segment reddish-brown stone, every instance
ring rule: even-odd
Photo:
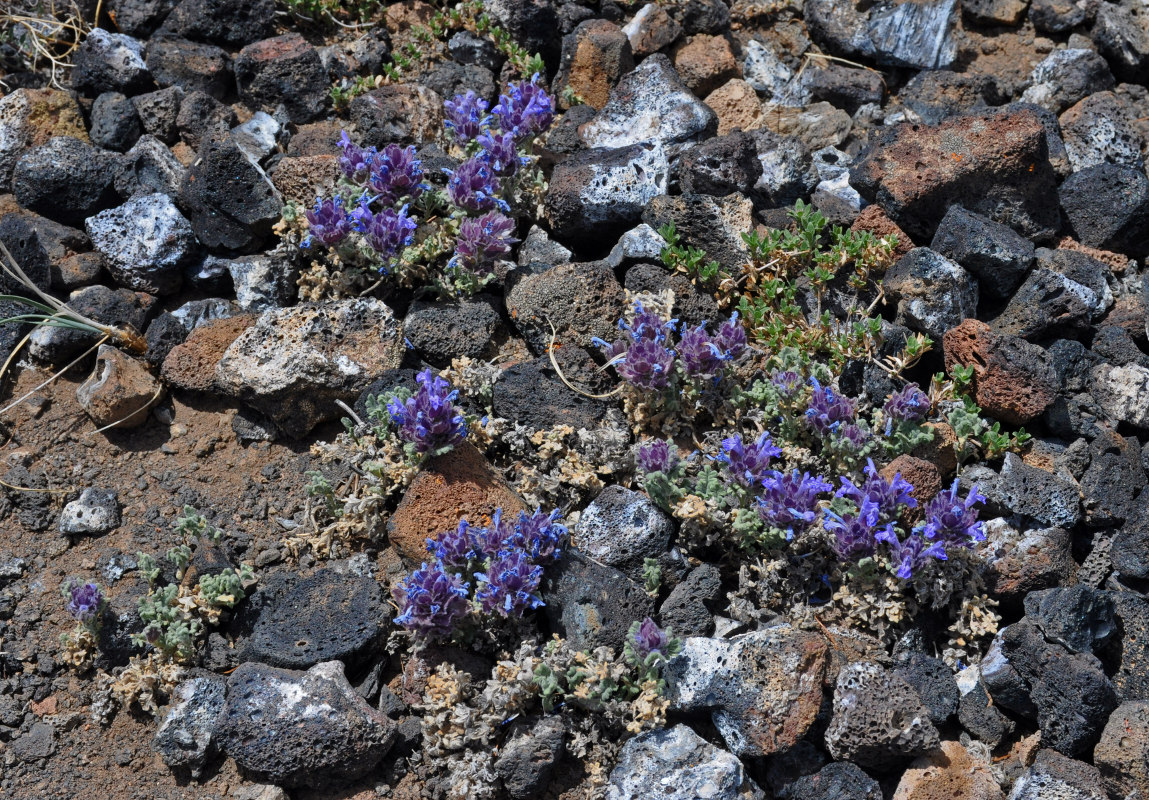
[[[901,455],[885,466],[879,472],[884,479],[890,480],[898,473],[914,487],[913,495],[918,502],[918,513],[924,507],[926,503],[942,490],[943,484],[941,473],[937,465],[929,461],[909,455]]]
[[[731,79],[739,76],[739,65],[733,54],[729,41],[723,36],[699,35],[693,37],[686,43],[675,48],[673,59],[675,68],[688,88],[699,97],[704,97]]]
[[[566,91],[570,90],[586,104],[600,110],[606,105],[611,90],[622,76],[633,70],[634,63],[630,42],[624,33],[614,23],[601,19],[583,21],[563,41],[562,65],[557,82],[559,108],[569,108],[570,104],[565,98]]]
[[[722,136],[736,130],[748,131],[761,127],[763,114],[762,104],[753,88],[749,83],[740,78],[734,78],[710,93],[705,99],[705,104],[714,111],[718,119],[717,135]]]
[[[254,324],[255,317],[251,315],[243,315],[209,322],[193,330],[185,341],[171,350],[161,366],[161,375],[167,383],[177,388],[193,391],[211,391],[215,386],[215,376],[216,366],[227,349],[241,333]]]
[[[1045,349],[1014,336],[995,332],[987,324],[975,319],[968,319],[945,333],[943,343],[947,372],[957,365],[974,367],[974,398],[987,414],[1009,424],[1018,425],[1030,422],[1041,415],[1056,399],[1058,388],[1057,378]]]
[[[426,541],[455,528],[463,518],[473,525],[487,525],[495,510],[501,508],[504,515],[513,517],[526,506],[502,477],[498,475],[479,451],[470,443],[464,443],[448,453],[428,461],[413,480],[387,526],[388,537],[408,565],[417,566],[427,558]]]
[[[897,240],[897,244],[893,252],[893,261],[900,259],[916,247],[913,241],[895,222],[894,223],[880,206],[873,204],[863,209],[850,227],[852,232],[867,231],[878,237],[895,236]]]

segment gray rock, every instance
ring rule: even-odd
[[[1035,104],[1058,114],[1089,95],[1113,87],[1114,79],[1104,58],[1091,49],[1066,49],[1053,52],[1035,67],[1030,77],[1030,84],[1022,94],[1022,101]]]
[[[93,28],[84,39],[74,57],[72,83],[79,90],[93,96],[109,91],[135,94],[148,87],[151,82],[151,76],[144,60],[144,43],[130,36],[109,32],[101,28]]]
[[[954,72],[949,70],[924,70],[915,75],[897,95],[901,104],[912,111],[926,124],[935,125],[954,115],[984,108],[992,101],[998,100],[997,87],[993,79],[987,75]]]
[[[26,150],[16,163],[12,175],[12,191],[21,206],[68,225],[78,225],[86,218],[114,205],[117,199],[113,184],[118,155],[99,149],[72,137],[58,136],[48,140],[45,144]]]
[[[380,301],[372,298],[346,300],[322,305],[306,304],[287,309],[269,309],[228,347],[216,368],[216,384],[225,392],[265,414],[289,436],[302,437],[319,422],[339,417],[340,411],[334,400],[353,401],[372,381],[388,369],[397,367],[403,355],[401,330],[391,310]]]
[[[704,323],[719,322],[720,318],[718,306],[710,293],[692,283],[688,277],[679,273],[670,273],[662,264],[648,263],[638,263],[628,269],[625,276],[624,287],[633,294],[641,292],[651,292],[657,295],[668,290],[673,293],[674,303],[671,312],[671,317],[679,320],[682,324],[693,327]]]
[[[138,195],[148,195],[158,193],[176,196],[186,176],[186,169],[175,157],[165,144],[151,134],[144,134],[118,162],[115,178],[115,189],[125,200]]]
[[[276,251],[269,253],[242,257],[228,261],[228,270],[231,276],[236,295],[236,305],[243,311],[256,312],[287,307],[294,302],[298,288],[296,283],[301,269],[291,257]]]
[[[714,624],[713,614],[707,605],[718,601],[721,589],[721,576],[717,567],[712,564],[705,563],[690,571],[684,580],[673,588],[659,609],[659,619],[663,626],[679,637],[703,637],[711,634]]]
[[[231,301],[220,298],[206,298],[208,299],[188,301],[172,311],[171,315],[178,321],[187,333],[209,322],[232,317],[236,315],[236,309]]]
[[[656,230],[669,223],[674,224],[681,246],[696,247],[704,251],[708,259],[713,259],[734,275],[749,256],[742,234],[754,228],[753,202],[738,193],[718,198],[706,195],[661,196],[653,198],[643,211],[642,220]]]
[[[8,745],[8,749],[17,761],[32,762],[50,757],[56,750],[55,729],[51,724],[44,722],[35,722],[27,732],[22,734]]]
[[[615,569],[595,563],[572,548],[565,553],[562,559],[545,577],[542,592],[547,616],[552,626],[578,650],[607,646],[620,651],[631,624],[653,614],[653,602],[640,586]]]
[[[102,148],[119,152],[127,151],[136,141],[142,133],[142,125],[135,108],[128,98],[118,92],[105,92],[95,99],[92,109],[89,135],[93,143]]]
[[[959,264],[977,278],[979,290],[989,297],[1002,300],[1009,298],[1024,279],[1034,259],[1034,247],[1032,243],[1008,227],[995,222],[981,215],[970,212],[958,205],[952,205],[939,225],[930,246],[935,251]]]
[[[249,160],[229,136],[212,140],[201,147],[198,159],[189,170],[180,192],[180,202],[187,214],[197,238],[210,250],[247,251],[256,246],[280,217],[282,204],[266,174]]]
[[[624,293],[612,270],[598,262],[564,264],[536,274],[527,274],[510,284],[506,294],[505,305],[515,327],[534,353],[545,355],[554,335],[565,344],[590,349],[595,337],[611,340],[618,332],[617,323],[625,311]]]
[[[1045,34],[1055,34],[1064,33],[1082,24],[1086,18],[1086,10],[1071,0],[1032,0],[1028,14],[1028,18],[1038,32]]]
[[[1149,369],[1138,365],[1115,366],[1103,364],[1093,368],[1091,394],[1107,416],[1114,421],[1126,423],[1140,429],[1149,429]]]
[[[810,0],[804,8],[804,19],[814,40],[845,56],[872,58],[882,65],[926,69],[946,68],[955,60],[957,49],[953,34],[958,15],[957,0],[934,0],[911,3],[878,3],[863,12],[858,10],[860,3],[835,0]]]
[[[555,167],[544,203],[544,218],[558,240],[571,242],[592,234],[599,236],[613,230],[621,231],[639,221],[643,209],[652,198],[665,194],[668,186],[670,165],[664,148],[659,144],[638,144],[614,149],[597,149],[579,153],[562,161]]]
[[[1079,489],[1071,476],[1055,474],[1027,464],[1014,453],[1008,453],[1004,460],[997,489],[1002,503],[1014,513],[1025,515],[1045,525],[1053,527],[1072,528],[1081,518]]]
[[[793,77],[793,71],[781,61],[771,48],[757,40],[752,39],[746,43],[744,48],[743,79],[753,88],[768,99],[777,98],[774,102],[783,102],[782,95]],[[802,105],[801,98],[795,98],[796,102],[784,103],[788,105]]]
[[[1105,3],[1097,5],[1090,33],[1090,37],[1108,61],[1117,78],[1123,81],[1141,82],[1149,76],[1149,33],[1143,27],[1135,8],[1129,5],[1113,3]]]
[[[828,750],[835,759],[852,761],[860,766],[881,771],[895,767],[915,757],[923,755],[939,746],[939,734],[913,688],[902,678],[876,664],[863,662],[848,665],[839,673],[834,694],[833,715],[825,735]]]
[[[1102,249],[1141,254],[1149,244],[1149,179],[1140,168],[1106,163],[1081,169],[1063,182],[1058,191],[1061,207],[1077,239],[1084,244]]]
[[[136,96],[131,98],[141,122],[145,134],[153,136],[168,145],[174,144],[177,138],[176,121],[184,91],[175,85],[166,88]]]
[[[234,89],[234,82],[230,58],[227,51],[213,45],[165,37],[152,39],[148,49],[147,64],[157,84],[164,89],[175,89],[182,93],[201,93],[216,99],[224,98]]]
[[[642,143],[667,144],[701,140],[717,131],[717,118],[713,111],[698,99],[684,84],[665,55],[656,54],[646,58],[638,67],[624,77],[611,92],[606,106],[590,121],[580,128],[579,136],[587,148],[621,148]]]
[[[684,152],[679,160],[678,179],[682,192],[722,196],[737,192],[743,194],[748,193],[762,176],[762,166],[757,156],[755,140],[752,135],[738,131],[733,133],[711,139]]]
[[[296,31],[246,45],[236,56],[234,67],[238,94],[248,107],[274,112],[281,104],[290,122],[298,124],[306,123],[321,115],[329,104],[329,86],[330,80],[317,50]]]
[[[182,99],[177,120],[177,130],[182,141],[190,147],[198,151],[204,146],[205,142],[227,138],[227,131],[237,125],[238,119],[232,107],[202,91],[195,90],[190,92]]]
[[[113,290],[100,284],[73,291],[67,299],[69,307],[98,322],[120,328],[130,327],[138,331],[144,329],[148,308],[138,294],[125,289]],[[74,329],[50,327],[39,327],[33,331],[28,344],[30,355],[37,360],[62,366],[100,339],[96,334]]]
[[[94,247],[104,256],[107,268],[117,282],[129,288],[154,294],[169,294],[177,291],[182,282],[184,267],[191,257],[195,242],[192,227],[167,194],[157,193],[138,196],[117,208],[102,212],[86,220],[85,227]]]
[[[164,762],[169,768],[189,771],[192,777],[198,779],[208,759],[215,752],[225,704],[226,682],[223,678],[212,676],[191,678],[180,683],[173,692],[172,701],[155,735],[154,745]]]
[[[570,262],[572,254],[570,250],[551,239],[544,230],[537,225],[533,225],[519,247],[517,259],[519,267],[525,267],[531,264],[542,264],[551,266]]]
[[[621,236],[604,261],[607,266],[613,269],[639,261],[659,261],[662,252],[667,246],[666,241],[649,225],[642,223]]]
[[[464,29],[452,35],[448,42],[448,51],[452,59],[461,64],[468,64],[482,66],[496,73],[501,65],[502,59],[497,48],[492,42]]]
[[[819,181],[819,176],[806,147],[796,137],[782,136],[766,129],[759,129],[752,132],[762,170],[761,175],[754,185],[754,190],[762,195],[772,206],[783,207],[791,205],[798,199],[808,197]]]
[[[59,525],[62,533],[77,535],[100,534],[109,532],[119,527],[121,520],[120,506],[115,491],[108,489],[86,488],[78,499],[68,503],[61,513]]]
[[[1071,757],[1089,753],[1098,741],[1109,716],[1119,704],[1113,685],[1102,669],[1101,662],[1092,655],[1078,653],[1065,656],[1046,668],[1031,691],[1031,698],[1038,711],[1038,723],[1043,744]]]
[[[572,533],[572,543],[588,556],[598,562],[620,570],[632,580],[641,582],[644,558],[657,558],[666,552],[674,527],[673,522],[665,513],[658,509],[644,493],[632,491],[618,486],[608,486],[582,513]]]
[[[1033,765],[1027,768],[1015,781],[1008,800],[1106,800],[1107,796],[1100,772],[1095,766],[1063,756],[1055,750],[1044,748],[1039,750]]]
[[[913,654],[906,663],[897,667],[893,672],[907,681],[915,691],[927,710],[931,721],[938,725],[944,724],[958,709],[959,691],[952,670],[939,659],[920,654]]]
[[[786,797],[795,800],[881,800],[882,796],[880,785],[859,767],[849,762],[837,762],[828,764],[812,775],[804,776],[786,786]]]
[[[999,710],[986,691],[982,683],[978,680],[973,689],[961,696],[958,708],[958,719],[963,728],[975,737],[994,748],[1013,731],[1015,726],[1013,721]]]
[[[482,297],[474,300],[463,300],[452,303],[430,303],[419,301],[413,302],[403,323],[404,335],[419,355],[432,365],[441,368],[449,366],[452,360],[459,357],[479,358],[492,353],[496,336],[505,332],[500,315],[491,300]]]
[[[325,661],[341,661],[355,668],[371,657],[385,632],[385,622],[389,615],[379,584],[372,578],[338,573],[331,569],[323,569],[306,578],[289,577],[286,582],[269,589],[244,650],[244,659],[292,669],[306,669]]]
[[[696,800],[703,797],[712,800],[761,800],[765,795],[745,773],[742,763],[732,755],[711,745],[686,726],[679,724],[671,728],[645,732],[627,741],[620,751],[618,762],[611,774],[606,796],[610,800],[646,800],[653,796],[671,800]]]
[[[163,22],[156,38],[162,38],[166,35],[180,36],[196,41],[206,41],[235,49],[270,36],[274,33],[276,9],[273,0],[251,0],[240,5],[227,0],[181,0]]]
[[[884,282],[886,290],[898,303],[897,322],[915,330],[925,333],[935,341],[941,341],[943,334],[963,320],[976,315],[978,299],[978,284],[962,266],[929,248],[919,247],[904,256],[887,272]]]
[[[1130,105],[1112,92],[1105,91],[1089,95],[1060,116],[1061,135],[1070,161],[1075,172],[1086,168],[1103,164],[1120,164],[1144,170],[1142,152],[1145,142],[1138,128],[1137,112]]]
[[[274,117],[262,111],[257,111],[249,120],[231,130],[231,135],[236,144],[250,160],[258,164],[275,152],[282,127]]]
[[[1034,591],[1026,596],[1024,603],[1026,617],[1038,626],[1047,640],[1061,644],[1074,653],[1097,653],[1117,632],[1113,603],[1106,593],[1081,585]]]
[[[797,743],[811,727],[822,705],[822,686],[828,663],[827,645],[824,637],[779,625],[731,639],[689,638],[684,641],[682,651],[668,662],[664,670],[671,711],[691,713],[709,711],[713,722],[731,751],[742,757],[758,757],[786,751]]]
[[[577,393],[565,385],[554,370],[548,356],[544,355],[532,361],[524,361],[506,368],[500,372],[493,387],[492,404],[496,416],[508,419],[535,431],[544,431],[560,425],[569,425],[575,429],[594,429],[598,427],[609,407],[606,402]],[[562,348],[557,355],[561,365],[567,348]],[[586,351],[579,350],[581,357],[592,364]]]
[[[53,269],[59,270],[61,264],[74,252],[88,249],[91,245],[88,237],[81,231],[55,222],[31,212],[19,211],[0,216],[0,238],[26,275],[38,289],[45,291],[51,290]],[[5,294],[22,294],[27,291],[21,284],[3,273],[0,277],[0,291]]]
[[[561,759],[565,749],[566,731],[561,719],[552,715],[541,719],[528,729],[524,728],[512,734],[501,746],[493,768],[501,779],[509,797],[515,800],[525,800],[539,796],[550,782],[556,762]]]
[[[352,780],[372,770],[388,752],[395,738],[396,723],[369,706],[347,682],[340,662],[323,662],[304,672],[286,670],[245,662],[228,678],[228,696],[219,738],[225,750],[243,772],[285,787],[320,786]]]

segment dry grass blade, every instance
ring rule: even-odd
[[[550,361],[560,379],[566,386],[580,395],[594,399],[606,399],[614,396],[621,392],[624,387],[620,385],[609,393],[601,394],[593,394],[573,385],[566,377],[558,363],[554,354],[557,335],[557,330],[549,318],[545,317],[548,324],[551,328],[552,332],[551,338],[547,350]]]
[[[72,67],[71,58],[102,13],[102,0],[98,1],[91,24],[85,20],[77,2],[61,3],[51,0],[46,9],[39,5],[21,9],[14,3],[5,3],[6,11],[0,14],[0,31],[9,31],[13,44],[27,61],[30,68],[37,69],[43,61],[49,64],[51,85],[60,90],[68,90],[63,79]]]

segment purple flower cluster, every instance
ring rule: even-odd
[[[704,324],[693,328],[684,327],[675,350],[669,346],[671,335],[678,333],[678,320],[662,320],[657,313],[647,310],[640,302],[636,302],[633,322],[619,321],[619,327],[630,336],[609,343],[596,337],[592,341],[616,367],[620,377],[638,388],[661,391],[670,387],[675,377],[677,365],[681,365],[683,375],[690,379],[706,377],[716,382],[722,378],[721,362],[736,360],[745,354],[747,347],[746,335],[736,312],[713,334],[708,333]]]
[[[478,275],[489,274],[494,263],[498,258],[510,252],[512,245],[518,241],[513,235],[515,225],[514,221],[495,211],[491,211],[477,218],[468,217],[461,222],[454,255],[448,263],[448,267],[463,269]]]
[[[382,151],[373,154],[370,164],[368,182],[370,188],[385,205],[393,205],[399,200],[405,197],[415,200],[426,187],[421,182],[423,175],[420,160],[416,158],[416,148],[412,145],[405,148],[393,143],[384,147]]]
[[[874,555],[877,541],[887,541],[890,536],[897,542],[893,522],[887,522],[885,526],[879,529],[881,518],[881,507],[873,500],[867,496],[861,501],[856,514],[839,514],[829,510],[824,511],[823,522],[824,528],[835,536],[834,550],[842,561],[854,560]]]
[[[553,121],[554,111],[553,101],[539,83],[539,75],[536,73],[529,82],[525,81],[512,82],[508,85],[506,94],[500,95],[499,101],[492,110],[501,130],[512,135],[519,141],[546,131]]]
[[[456,143],[465,144],[476,139],[487,124],[489,120],[487,113],[489,105],[487,101],[479,97],[473,91],[469,90],[464,94],[458,95],[444,103],[446,114],[445,126],[453,132]]]
[[[948,546],[969,547],[986,539],[983,522],[978,521],[978,509],[974,506],[985,502],[986,498],[978,490],[977,486],[973,487],[964,499],[958,497],[959,482],[955,480],[950,489],[939,493],[927,503],[925,510],[926,522],[920,527],[922,535],[928,540],[940,542]]]
[[[427,540],[427,549],[435,558],[434,564],[415,571],[396,587],[394,595],[403,610],[394,622],[425,636],[443,637],[456,630],[460,622],[474,610],[487,614],[521,617],[526,610],[537,608],[543,604],[537,593],[544,567],[559,558],[568,529],[559,523],[559,510],[546,514],[539,509],[532,513],[520,512],[513,525],[503,519],[502,511],[498,508],[487,526],[480,528],[461,521],[456,529]],[[472,584],[464,576],[471,576],[476,590],[472,601],[469,590]]]
[[[830,386],[822,387],[816,378],[810,377],[809,382],[813,390],[808,409],[805,413],[807,424],[819,434],[824,436],[837,431],[843,422],[851,422],[855,419],[856,406],[855,401],[834,391]]]
[[[302,248],[309,248],[314,239],[326,247],[336,246],[346,238],[353,229],[354,218],[343,208],[343,197],[337,196],[328,201],[317,197],[314,208],[305,212],[305,217],[308,223],[308,234],[301,244]]]
[[[679,460],[676,446],[668,440],[653,440],[644,443],[638,447],[637,460],[639,468],[645,473],[661,472],[668,475],[677,467]]]
[[[767,525],[786,532],[787,540],[809,528],[816,519],[819,495],[833,490],[833,486],[821,476],[811,477],[809,472],[800,474],[796,469],[789,474],[776,471],[769,471],[762,481],[763,491],[758,500],[758,513]]]
[[[791,371],[777,371],[771,377],[771,382],[777,390],[782,399],[790,400],[794,398],[801,392],[803,384],[801,376],[797,372]]]
[[[866,478],[860,487],[856,485],[846,476],[839,477],[843,487],[837,491],[836,496],[848,498],[860,507],[867,501],[873,504],[878,510],[891,516],[895,516],[900,506],[913,508],[917,506],[917,501],[912,494],[914,487],[897,472],[891,481],[886,481],[879,473],[872,459],[867,459],[867,465],[864,470]]]
[[[396,144],[389,144],[380,152],[374,147],[362,148],[352,143],[344,130],[338,145],[342,151],[338,161],[340,169],[346,178],[357,185],[370,188],[383,203],[391,206],[404,197],[415,199],[427,188],[422,182],[423,172],[414,146],[402,147]]]
[[[447,191],[451,203],[460,208],[473,213],[481,213],[489,211],[497,207],[505,211],[510,209],[500,197],[501,187],[499,179],[488,162],[479,155],[462,162],[454,171],[448,171],[449,177]]]
[[[715,457],[717,461],[724,464],[731,478],[740,485],[747,488],[758,485],[771,471],[768,467],[770,460],[782,454],[781,450],[772,443],[768,432],[763,431],[753,443],[746,445],[739,436],[729,437],[722,442],[722,452]]]
[[[449,574],[440,563],[430,566],[424,562],[421,568],[413,572],[396,587],[393,594],[403,611],[394,621],[403,627],[429,638],[442,638],[450,635],[470,610],[469,585],[459,573]]]
[[[482,149],[479,156],[488,163],[498,176],[508,177],[515,174],[520,166],[529,162],[529,158],[519,156],[515,136],[511,133],[489,133],[476,136],[476,141]]]
[[[891,394],[883,407],[887,419],[902,422],[919,422],[927,416],[931,408],[931,403],[928,395],[920,389],[916,383],[909,383],[900,390]]]
[[[65,587],[66,596],[68,600],[66,606],[68,613],[76,620],[85,625],[92,625],[97,620],[105,601],[102,593],[97,584],[90,582],[84,583],[72,582]]]
[[[397,212],[388,207],[379,212],[372,212],[368,199],[364,196],[360,201],[360,207],[351,213],[356,230],[360,232],[372,249],[386,260],[393,258],[404,248],[413,242],[416,225],[415,220],[407,215],[407,208],[406,204]]]
[[[653,653],[665,656],[671,640],[669,634],[658,626],[650,617],[645,617],[634,632],[631,638],[631,643],[638,660],[643,661]]]
[[[404,441],[413,444],[418,453],[437,452],[444,448],[459,444],[467,435],[467,426],[462,416],[453,404],[457,396],[457,390],[452,390],[446,380],[434,375],[429,368],[416,375],[421,388],[404,402],[395,396],[387,403],[387,410],[399,430],[399,435]]]

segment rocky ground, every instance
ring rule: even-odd
[[[6,798],[480,798],[1125,799],[1149,796],[1149,477],[1149,347],[1143,261],[1149,251],[1149,22],[1138,0],[664,0],[657,3],[527,0],[438,5],[337,0],[84,0],[71,7],[19,0],[0,18],[0,241],[12,256],[0,278],[0,416],[0,795]]]

